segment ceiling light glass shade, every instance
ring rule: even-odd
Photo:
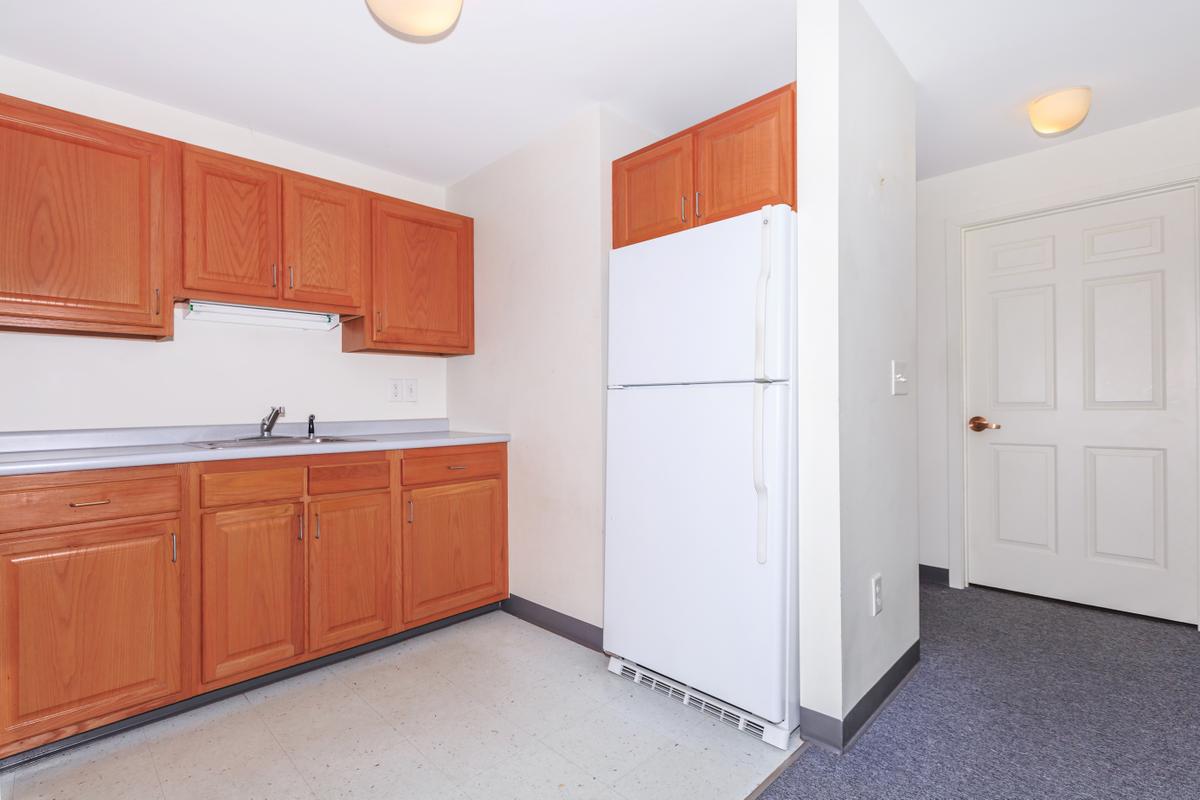
[[[1090,110],[1092,91],[1089,87],[1075,87],[1044,95],[1034,100],[1028,107],[1029,118],[1035,131],[1043,135],[1055,135],[1067,132],[1081,124]]]
[[[463,0],[367,0],[368,7],[377,18],[386,25],[397,32],[408,36],[425,38],[439,35],[452,27],[460,16]]]

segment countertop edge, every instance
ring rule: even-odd
[[[186,444],[155,446],[156,452],[119,454],[110,456],[94,455],[65,456],[40,460],[35,457],[37,451],[29,451],[30,460],[0,463],[0,477],[62,472],[171,464],[362,452],[402,450],[504,443],[511,441],[509,434],[497,434],[440,431],[427,434],[402,434],[376,440],[309,445],[299,444],[286,446],[281,453],[280,446],[252,447],[224,450],[210,450],[192,447]]]

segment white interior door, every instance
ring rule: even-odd
[[[966,292],[967,416],[981,415],[1002,428],[967,433],[968,578],[970,582],[1186,622],[1197,622],[1197,200],[1192,186],[1097,204],[969,231],[965,238]]]
[[[787,433],[788,385],[743,383],[629,388],[609,391],[606,503],[604,649],[774,722],[784,719],[787,653]],[[755,460],[761,465],[761,488],[755,483]],[[761,402],[761,427],[756,424],[755,406]]]

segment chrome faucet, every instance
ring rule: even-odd
[[[272,406],[266,418],[265,416],[260,423],[260,438],[268,438],[272,436],[272,431],[279,417],[285,414],[285,408],[282,406],[276,407]]]
[[[315,423],[316,419],[315,414],[310,414],[308,418],[308,422],[307,435],[309,439],[314,439],[316,435],[315,428]]]

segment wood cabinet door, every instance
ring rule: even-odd
[[[686,133],[661,142],[613,162],[613,248],[619,247],[686,229],[693,225],[693,136]]]
[[[411,489],[404,494],[406,520],[402,546],[404,617],[406,624],[413,625],[473,608],[492,600],[500,600],[507,592],[506,532],[503,482],[498,479],[484,480]]]
[[[284,298],[326,306],[346,307],[362,313],[363,286],[367,231],[366,200],[361,190],[294,173],[285,173],[283,177],[283,260],[286,276],[281,275]]]
[[[38,320],[58,320],[60,324],[40,324],[50,329],[166,335],[169,330],[170,286],[164,281],[178,269],[178,151],[175,142],[11,98],[0,96],[0,326],[39,327]]]
[[[696,197],[697,224],[703,224],[757,210],[768,204],[787,204],[795,207],[795,95],[793,86],[788,86],[735,109],[696,127]]]
[[[384,632],[391,626],[391,552],[390,495],[387,491],[373,494],[332,498],[312,502],[310,507],[309,576],[309,649],[315,651]]]
[[[372,304],[375,341],[397,345],[409,350],[445,353],[468,353],[473,351],[473,221],[469,218],[400,201],[376,198],[372,202]]]
[[[180,568],[176,560],[178,519],[165,522],[119,525],[75,533],[12,539],[0,545],[0,671],[3,677],[0,713],[3,741],[9,742],[157,700],[162,704],[181,691],[181,645]]]
[[[186,146],[183,153],[184,289],[257,298],[275,298],[279,296],[280,207],[281,173],[276,169],[224,154]]]
[[[240,675],[267,671],[270,665],[286,661],[304,652],[304,570],[305,558],[303,505],[295,503],[205,513],[202,518],[201,555],[202,579],[201,596],[202,681],[208,683]]]

